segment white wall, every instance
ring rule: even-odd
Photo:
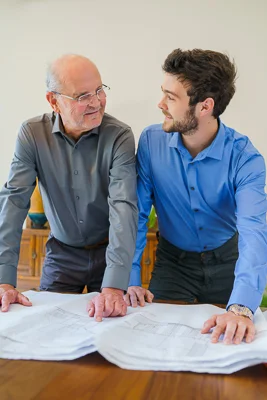
[[[267,159],[266,119],[267,69],[267,0],[153,0],[16,0],[0,0],[0,116],[1,120],[0,141],[0,187],[6,179],[17,133],[20,123],[27,118],[49,111],[49,106],[45,99],[45,73],[47,63],[62,54],[72,52],[82,54],[92,59],[98,66],[102,74],[103,82],[111,86],[107,111],[131,125],[138,140],[141,131],[145,126],[162,120],[161,112],[157,108],[157,103],[160,98],[160,88],[162,76],[161,66],[165,58],[174,48],[181,47],[185,49],[197,47],[227,52],[230,56],[235,58],[239,72],[239,78],[237,82],[237,93],[223,116],[223,121],[248,136]]]

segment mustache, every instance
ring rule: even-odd
[[[170,117],[172,118],[173,117],[169,114],[163,111],[162,112],[165,116]]]

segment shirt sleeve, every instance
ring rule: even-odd
[[[26,127],[22,125],[16,143],[15,151],[7,181],[0,192],[0,230],[1,234],[0,241],[0,284],[10,284],[16,287],[17,275],[17,268],[19,256],[22,228],[30,206],[30,198],[35,187],[36,181],[35,155],[29,133]]]
[[[267,206],[266,195],[264,190],[266,174],[264,159],[259,153],[251,155],[247,155],[240,161],[235,181],[236,190],[235,194],[236,208],[237,228],[239,235],[238,247],[239,251],[239,257],[236,264],[235,271],[235,278],[233,290],[228,303],[227,308],[232,304],[240,304],[250,308],[253,313],[260,304],[266,283],[267,269],[267,233],[266,216]]]
[[[148,150],[148,144],[146,131],[144,131],[141,136],[139,142],[137,154],[137,185],[138,205],[139,211],[138,230],[137,237],[135,254],[134,256],[129,286],[141,286],[141,266],[140,264],[142,255],[146,244],[146,240],[148,216],[149,216],[153,202],[153,187],[151,181],[151,172]]]
[[[107,248],[106,257],[107,266],[105,272],[102,284],[102,288],[109,287],[127,290],[132,262],[135,248],[137,228],[138,214],[136,188],[136,177],[135,148],[134,137],[131,129],[126,129],[118,138],[114,146],[112,165],[110,171],[109,196],[108,198],[110,226],[109,231],[109,244]]]

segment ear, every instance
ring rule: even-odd
[[[55,93],[49,92],[46,93],[46,98],[47,100],[50,104],[53,110],[57,113],[59,113],[60,110],[59,107],[57,99]]]
[[[204,100],[204,101],[200,103],[200,115],[203,116],[208,115],[212,115],[212,114],[214,107],[215,104],[213,98],[208,98]]]

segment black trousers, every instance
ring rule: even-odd
[[[235,266],[238,256],[238,234],[236,233],[232,238],[223,245],[213,250],[200,253],[184,251],[178,248],[160,236],[156,256],[156,260],[149,287],[149,290],[154,294],[155,299],[170,300],[178,300],[193,303],[199,302],[204,303],[217,303],[226,304],[230,297],[234,281],[234,272]]]
[[[85,286],[87,286],[87,291],[89,292],[100,291],[103,278],[106,266],[106,252],[107,244],[98,247],[93,249],[76,248],[62,243],[57,240],[52,236],[50,236],[46,244],[46,255],[43,266],[40,286],[40,290],[57,292],[82,293]]]

